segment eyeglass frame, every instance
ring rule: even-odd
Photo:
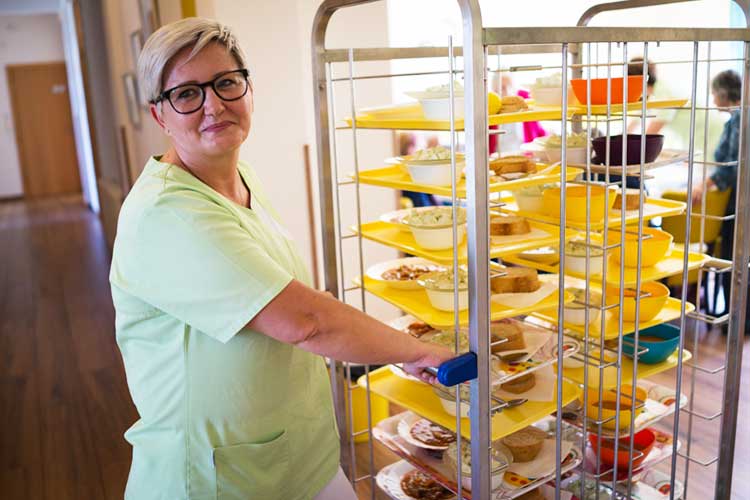
[[[210,86],[218,98],[224,101],[229,102],[235,101],[240,99],[246,95],[248,91],[252,86],[249,80],[249,72],[246,68],[232,70],[221,73],[212,80],[201,83],[184,83],[163,91],[154,99],[149,102],[155,105],[166,100],[177,114],[191,114],[198,111],[204,106],[207,94],[205,88]],[[182,112],[176,109],[169,96],[170,93],[180,88],[194,86],[200,87],[202,95],[201,103],[195,110],[187,112]],[[218,80],[231,73],[237,72],[241,73],[245,80],[246,84],[245,91],[238,97],[231,99],[224,98],[216,88],[215,85]]]

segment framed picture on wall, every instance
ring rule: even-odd
[[[140,129],[141,121],[141,113],[135,76],[132,72],[128,72],[123,75],[123,82],[125,94],[126,106],[130,121],[134,128]]]
[[[133,68],[137,68],[137,62],[143,46],[143,35],[141,30],[135,30],[130,35],[131,56],[133,63]],[[138,86],[136,85],[138,92],[139,102],[142,107],[148,108],[149,104],[146,97]]]
[[[149,36],[160,27],[160,20],[158,6],[156,0],[138,0],[141,23],[141,30],[144,40],[148,39]]]

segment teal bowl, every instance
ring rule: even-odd
[[[639,332],[639,350],[642,348],[648,348],[648,352],[639,355],[638,359],[640,363],[651,364],[656,364],[665,361],[670,355],[676,351],[679,345],[680,335],[680,329],[670,324],[663,324],[644,329]],[[634,348],[635,338],[632,333],[623,337],[623,352],[630,358],[634,358]]]

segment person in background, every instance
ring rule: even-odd
[[[132,463],[124,496],[126,500],[288,499],[353,500],[357,497],[339,466],[339,442],[325,357],[367,364],[403,363],[406,371],[427,381],[435,381],[423,368],[436,366],[453,357],[452,352],[406,335],[311,287],[310,273],[272,205],[294,202],[294,198],[271,199],[264,192],[255,170],[239,159],[240,148],[249,135],[254,101],[246,58],[230,28],[215,21],[194,16],[161,27],[146,42],[138,60],[139,85],[149,100],[151,116],[169,138],[170,146],[164,154],[149,158],[120,211],[110,273],[111,290],[116,314],[116,339],[124,361],[129,389],[140,418],[124,435],[133,448]],[[278,175],[292,175],[291,166],[274,165]],[[282,133],[277,144],[264,147],[287,147]]]
[[[661,80],[658,80],[656,66],[653,62],[647,61],[646,99],[667,99],[671,97],[664,92],[665,88]],[[654,109],[648,110],[648,114],[652,114],[656,116],[647,119],[645,134],[660,134],[663,128],[669,124],[674,118],[676,111],[667,109]],[[642,57],[633,57],[628,64],[628,76],[638,76],[643,75],[643,69],[644,61]],[[628,125],[628,133],[641,133],[641,118],[630,119]]]
[[[730,190],[731,194],[725,215],[735,214],[736,202],[737,163],[739,156],[740,126],[740,109],[742,86],[742,82],[738,73],[732,70],[726,70],[716,75],[710,85],[715,106],[721,110],[730,113],[730,118],[725,124],[717,147],[714,153],[714,160],[720,164],[704,184],[698,182],[693,189],[692,197],[693,203],[700,203],[703,195],[710,189],[717,189],[721,191]],[[720,259],[732,260],[734,233],[734,220],[722,221]],[[729,295],[731,280],[731,273],[722,273],[722,285],[725,304],[728,306]],[[747,326],[746,333],[750,330]]]

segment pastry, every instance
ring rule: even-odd
[[[528,462],[534,460],[542,449],[543,443],[547,437],[547,433],[533,426],[529,426],[521,430],[502,438],[502,443],[511,450],[515,462]]]
[[[533,388],[536,383],[536,379],[534,373],[529,373],[505,383],[501,384],[500,388],[504,391],[515,394],[521,394]]]
[[[423,322],[413,322],[406,327],[406,333],[416,338],[419,338],[429,333],[433,333],[438,331],[427,324]]]
[[[489,168],[493,171],[495,175],[499,175],[513,173],[532,173],[536,171],[536,163],[531,159],[525,156],[519,155],[513,155],[490,160],[489,164]]]
[[[384,272],[381,276],[383,280],[390,281],[412,281],[416,280],[424,274],[438,270],[438,266],[417,264],[403,264],[396,268],[390,269]]]
[[[546,498],[542,492],[540,488],[536,488],[527,492],[520,496],[516,497],[516,500],[545,500]]]
[[[640,189],[626,189],[625,194],[625,204],[626,210],[638,210],[640,205]],[[620,192],[616,196],[615,201],[613,207],[617,210],[621,209],[622,205],[622,197]],[[644,205],[647,200],[645,192],[644,193]]]
[[[519,96],[504,96],[501,100],[501,104],[500,113],[506,113],[522,111],[528,109],[528,106],[523,98]]]
[[[439,447],[446,447],[457,439],[455,434],[449,430],[439,425],[433,423],[425,419],[418,419],[411,427],[409,431],[412,438],[419,442],[430,446]]]
[[[541,285],[538,278],[538,274],[535,269],[520,267],[511,267],[501,270],[504,274],[500,276],[491,277],[491,288],[494,293],[524,293],[533,292],[539,289]]]
[[[418,470],[414,469],[406,473],[402,478],[400,484],[403,491],[408,496],[418,500],[446,500],[453,497],[453,493],[442,486],[430,477]]]
[[[516,235],[527,234],[532,230],[527,220],[522,217],[507,215],[497,215],[490,218],[490,235],[497,236]]]
[[[495,342],[503,339],[507,340],[501,344],[493,345],[490,350],[494,353],[513,350],[525,349],[525,342],[523,336],[523,331],[517,322],[508,319],[504,319],[490,323],[491,342]]]

